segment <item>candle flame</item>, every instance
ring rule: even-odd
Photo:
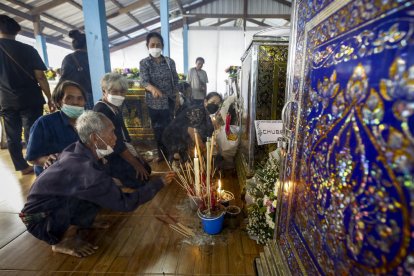
[[[194,158],[197,158],[197,151],[195,146],[194,151]]]

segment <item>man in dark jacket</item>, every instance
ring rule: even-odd
[[[19,215],[30,233],[39,239],[43,240],[52,245],[52,251],[80,257],[84,257],[93,254],[98,247],[70,235],[75,227],[93,227],[97,213],[101,207],[114,210],[127,212],[132,211],[142,204],[152,199],[160,189],[171,182],[174,176],[173,172],[166,173],[163,177],[155,179],[131,193],[124,193],[119,186],[116,179],[114,179],[106,173],[100,161],[107,155],[111,153],[116,140],[114,132],[114,127],[110,120],[100,113],[91,111],[87,111],[77,119],[76,128],[81,141],[71,144],[61,153],[58,160],[38,177],[32,186],[26,204]]]

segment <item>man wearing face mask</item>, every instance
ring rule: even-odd
[[[111,121],[102,113],[91,111],[85,111],[77,120],[76,127],[80,140],[67,147],[59,156],[58,160],[53,164],[38,177],[31,187],[26,203],[19,216],[27,228],[28,232],[37,238],[46,242],[51,245],[53,251],[78,257],[85,257],[95,253],[98,247],[76,236],[78,228],[100,228],[95,218],[100,208],[123,212],[129,212],[134,210],[140,205],[150,200],[166,185],[170,184],[175,176],[174,172],[168,172],[160,178],[153,179],[141,188],[127,193],[117,186],[117,180],[108,175],[103,166],[101,160],[106,155],[111,153],[116,141],[115,129]]]
[[[108,162],[108,172],[111,176],[121,180],[122,184],[127,187],[136,188],[143,185],[148,179],[151,172],[151,168],[147,162],[140,156],[132,145],[130,137],[124,122],[121,107],[128,89],[128,82],[122,75],[115,73],[108,73],[102,79],[101,84],[103,95],[102,99],[97,102],[94,107],[93,110],[104,114],[112,122],[115,127],[115,134],[117,138],[112,154],[109,154],[106,158]]]
[[[80,85],[71,81],[63,81],[56,86],[52,96],[52,100],[59,111],[57,112],[45,115],[36,120],[30,130],[30,134],[25,158],[29,163],[33,164],[36,175],[38,175],[55,161],[59,153],[69,145],[77,141],[79,138],[75,128],[76,119],[84,112],[85,100],[85,93]]]
[[[199,144],[203,150],[207,137],[211,137],[214,130],[214,126],[211,119],[218,111],[222,102],[222,96],[216,92],[211,92],[205,97],[203,105],[195,105],[181,112],[171,123],[164,132],[163,141],[170,153],[171,153],[170,160],[174,159],[184,161],[188,158],[189,153],[192,153],[194,149],[195,139],[194,131],[197,131],[197,136],[199,140]]]
[[[162,135],[164,130],[174,116],[176,105],[176,91],[178,91],[178,75],[176,71],[175,63],[171,58],[162,56],[163,42],[163,38],[158,32],[150,32],[146,38],[146,45],[150,56],[140,61],[140,74],[141,84],[146,90],[146,103],[157,143],[158,151],[158,161],[162,160],[161,150],[167,155],[167,151],[162,141]]]

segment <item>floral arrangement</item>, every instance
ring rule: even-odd
[[[182,73],[178,73],[178,77],[179,81],[186,81],[187,77],[186,75]]]
[[[257,237],[259,243],[264,244],[273,237],[275,225],[275,214],[277,202],[277,191],[279,187],[279,167],[280,159],[277,154],[279,150],[276,150],[276,159],[272,155],[264,165],[259,167],[251,181],[247,183],[247,193],[253,198],[253,203],[248,206],[248,221],[247,230],[249,235]]]
[[[112,71],[119,74],[120,74],[128,79],[138,79],[139,77],[139,69],[135,67],[131,68],[116,68]]]
[[[55,70],[51,69],[50,69],[45,72],[45,73],[47,80],[55,80],[57,76],[57,74]]]
[[[225,70],[226,73],[228,73],[228,77],[233,78],[237,77],[237,75],[238,71],[242,68],[239,66],[232,66],[234,65],[227,67]]]

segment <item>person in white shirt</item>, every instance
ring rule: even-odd
[[[196,60],[196,66],[190,69],[189,74],[188,72],[187,80],[191,86],[192,90],[192,103],[195,104],[202,104],[206,95],[208,79],[206,71],[202,70],[203,64],[204,66],[205,61],[202,57],[198,57]]]

